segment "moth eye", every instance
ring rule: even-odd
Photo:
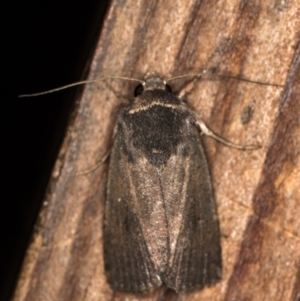
[[[171,87],[167,84],[166,83],[165,89],[167,92],[172,93],[172,91]]]
[[[134,95],[135,97],[141,94],[142,94],[142,93],[144,90],[144,86],[141,84],[140,84],[137,86],[136,87],[134,91]]]

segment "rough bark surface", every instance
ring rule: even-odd
[[[236,80],[198,80],[187,97],[187,102],[206,122],[209,127],[227,139],[240,144],[263,144],[261,149],[247,152],[229,148],[208,138],[204,139],[211,170],[222,232],[223,280],[214,286],[186,296],[175,296],[172,292],[162,289],[147,296],[132,296],[112,292],[106,282],[103,268],[102,245],[102,225],[107,165],[103,165],[94,171],[83,176],[74,176],[75,172],[87,170],[102,158],[111,144],[114,123],[123,98],[131,100],[134,84],[117,80],[87,85],[80,99],[56,164],[32,240],[25,259],[13,300],[17,301],[78,300],[137,300],[278,301],[286,300],[295,301],[300,299],[300,216],[300,105],[300,4],[298,0],[282,1],[272,0],[256,1],[142,0],[116,0],[111,3],[90,67],[89,78],[105,76],[123,76],[141,78],[148,72],[155,72],[166,78],[189,73],[195,73],[203,68],[213,69],[220,73],[245,77],[258,81],[281,84],[282,88],[252,84]],[[180,91],[186,81],[172,82],[173,90]]]

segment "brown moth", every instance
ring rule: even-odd
[[[102,80],[115,79],[131,80],[140,82],[135,91],[135,98],[121,112],[117,120],[112,148],[109,155],[109,164],[104,222],[104,257],[106,277],[113,290],[134,293],[149,293],[163,284],[179,293],[188,293],[214,284],[222,278],[222,260],[219,225],[211,179],[205,154],[201,140],[200,133],[210,136],[228,146],[243,149],[254,149],[261,146],[240,146],[227,141],[211,132],[182,99],[172,94],[170,86],[158,76],[149,74],[144,81],[123,77],[106,77],[101,79],[82,81],[41,93],[22,95],[20,97],[35,96],[50,93],[73,86]],[[282,87],[276,84],[262,83],[246,79],[240,79],[248,82]],[[198,77],[204,76],[206,72],[199,74],[191,74],[174,78],[168,81],[192,75]],[[94,167],[88,171],[76,175],[85,174],[95,169]],[[233,76],[217,76],[238,79]]]
[[[179,293],[187,293],[215,283],[222,278],[222,262],[219,225],[213,191],[207,161],[200,137],[200,131],[214,137],[231,146],[233,145],[213,135],[182,99],[172,94],[170,87],[158,76],[150,75],[136,88],[134,100],[120,113],[117,121],[113,146],[110,156],[105,210],[104,237],[104,257],[107,280],[114,290],[135,293],[148,293],[163,284]]]

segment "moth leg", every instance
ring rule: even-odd
[[[242,150],[252,150],[256,149],[261,148],[261,145],[242,145],[236,144],[226,140],[219,136],[213,133],[206,125],[201,119],[200,119],[195,122],[195,123],[197,127],[201,130],[201,132],[207,136],[209,136],[218,141],[229,147],[230,147]]]
[[[196,74],[192,81],[185,86],[180,92],[178,96],[180,99],[185,98],[186,98],[187,95],[194,89],[195,83],[199,81],[204,74],[206,72],[202,73],[201,73],[197,75]]]
[[[106,81],[105,84],[108,89],[113,93],[118,100],[119,103],[124,105],[125,103],[125,105],[130,103],[130,100],[129,102],[128,97],[124,96],[117,91],[116,90],[113,85],[109,84],[111,83]]]
[[[76,173],[75,174],[74,176],[80,176],[88,174],[99,168],[108,158],[111,152],[112,147],[110,147],[110,148],[101,159],[99,162],[98,162],[92,167],[84,171]]]

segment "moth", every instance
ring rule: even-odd
[[[172,94],[170,86],[158,76],[150,75],[135,90],[135,98],[120,114],[117,121],[114,140],[110,156],[105,207],[104,238],[104,260],[107,279],[113,290],[134,293],[146,293],[154,290],[163,284],[179,293],[188,293],[214,284],[222,278],[222,260],[220,238],[220,232],[215,200],[207,161],[200,136],[201,132],[211,134],[204,124],[187,105],[184,101]]]
[[[140,82],[135,91],[135,99],[123,109],[117,120],[112,148],[110,152],[104,220],[104,261],[107,280],[113,290],[131,293],[148,293],[163,285],[180,293],[189,293],[217,283],[222,278],[222,254],[220,240],[220,232],[215,200],[208,166],[200,135],[202,133],[212,137],[228,146],[243,149],[254,149],[260,146],[240,146],[227,141],[211,132],[182,99],[172,94],[170,86],[157,75],[148,74],[143,81],[121,77],[112,77],[116,79],[132,80]],[[21,97],[42,95],[84,83],[100,81],[96,79],[76,83],[41,93],[21,95]],[[266,84],[249,80],[241,79],[253,83]],[[111,79],[111,76],[99,80]],[[221,76],[237,79],[232,76]]]

